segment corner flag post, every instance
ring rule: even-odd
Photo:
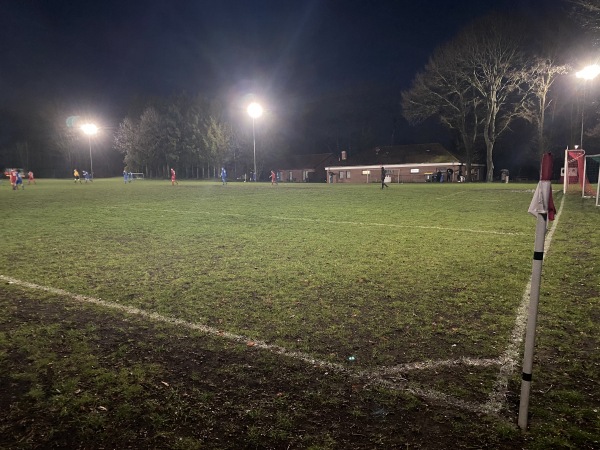
[[[552,153],[545,153],[542,159],[541,177],[528,211],[537,217],[532,270],[529,308],[526,333],[522,378],[518,423],[519,427],[525,431],[527,427],[529,398],[532,376],[533,355],[535,340],[535,335],[541,280],[542,266],[544,254],[545,236],[547,228],[547,220],[553,220],[555,212],[552,196],[551,182],[552,172]]]

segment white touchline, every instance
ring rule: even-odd
[[[508,380],[514,371],[520,352],[520,346],[523,340],[525,330],[527,323],[527,317],[531,285],[531,276],[522,297],[521,303],[517,311],[517,315],[509,343],[505,351],[500,358],[501,362],[500,369],[493,389],[485,406],[486,411],[496,412],[501,409],[505,399],[508,387]],[[544,243],[544,255],[547,255],[552,239],[555,230],[556,230],[563,206],[565,197],[563,195],[558,211]]]
[[[0,275],[0,280],[19,286],[31,289],[38,290],[70,298],[79,302],[92,304],[105,308],[116,310],[126,314],[135,315],[154,321],[187,328],[246,345],[251,342],[253,348],[257,348],[304,362],[313,366],[346,374],[352,377],[365,380],[370,384],[379,385],[394,390],[411,393],[419,397],[445,403],[452,406],[478,413],[485,413],[489,411],[482,405],[457,399],[435,390],[423,389],[401,378],[393,381],[383,376],[397,375],[403,371],[434,368],[442,366],[471,365],[487,366],[498,362],[493,360],[483,360],[479,362],[470,358],[461,358],[455,361],[444,360],[439,362],[429,361],[385,368],[376,368],[368,370],[353,369],[341,364],[318,359],[306,353],[287,350],[283,347],[270,344],[241,335],[224,331],[208,326],[158,314],[133,307],[106,301],[98,298],[71,293],[62,289],[45,286],[16,279],[8,276]]]

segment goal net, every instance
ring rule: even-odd
[[[133,180],[144,179],[144,174],[142,173],[131,173],[131,179]]]
[[[586,167],[586,163],[587,159],[584,150],[565,150],[565,160],[563,169],[561,171],[561,176],[563,183],[563,190],[564,194],[571,193],[581,194],[582,197],[596,197],[596,192],[589,180]],[[593,179],[597,179],[596,175]]]
[[[586,197],[588,192],[591,192],[591,196],[595,197],[596,201],[596,206],[599,206],[600,188],[599,180],[600,176],[600,154],[596,155],[585,155],[584,166],[584,174],[583,183],[584,183],[582,191]]]

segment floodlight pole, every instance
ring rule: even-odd
[[[91,140],[91,136],[96,134],[98,132],[98,128],[95,124],[89,123],[81,125],[81,129],[84,133],[88,135],[89,146],[90,160],[90,174],[92,181],[93,179],[93,164],[92,155]]]
[[[92,153],[91,140],[91,136],[92,135],[88,134],[89,147],[90,161],[90,174],[92,181],[94,177],[93,174],[93,166]]]
[[[252,117],[252,121],[253,139],[253,151],[254,175],[254,181],[257,181],[257,177],[256,168],[257,168],[256,163],[256,148],[255,129],[255,119],[256,118]]]
[[[585,68],[580,71],[576,73],[576,77],[584,80],[583,90],[582,95],[582,102],[581,109],[582,107],[581,122],[581,128],[580,147],[583,151],[583,144],[582,146],[584,127],[584,118],[585,96],[585,92],[587,85],[587,81],[596,78],[600,73],[600,66],[596,64],[585,67]]]
[[[250,115],[252,119],[253,141],[254,168],[254,181],[257,181],[258,177],[257,178],[256,155],[256,149],[255,126],[255,119],[261,116],[263,112],[263,109],[261,105],[255,102],[253,102],[248,106],[247,111],[249,115]]]
[[[581,125],[580,145],[580,148],[583,149],[583,143],[584,123],[584,104],[582,104],[582,108]],[[585,101],[585,88],[584,86],[583,101],[584,103]]]

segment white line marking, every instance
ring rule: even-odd
[[[324,223],[338,225],[368,226],[379,227],[402,228],[445,231],[469,233],[515,236],[521,236],[525,234],[521,232],[504,232],[500,231],[450,227],[432,226],[409,225],[367,222],[340,221],[310,218],[277,216],[272,216],[272,219],[291,221],[300,221],[316,223]],[[151,212],[177,213],[189,215],[191,213],[201,214],[210,216],[239,217],[251,218],[253,217],[236,213],[209,212],[207,211],[183,211],[172,209],[159,209],[137,208],[128,207],[128,210],[145,211]],[[114,206],[106,206],[106,208],[115,209],[121,208]]]
[[[369,384],[379,385],[391,389],[411,393],[419,397],[444,403],[477,413],[489,413],[486,406],[454,398],[438,391],[424,389],[409,384],[402,378],[392,381],[382,377],[386,375],[397,375],[402,369],[407,370],[425,369],[447,365],[458,365],[462,364],[475,365],[489,365],[491,360],[478,363],[474,360],[469,358],[462,358],[454,362],[450,361],[416,363],[388,368],[381,368],[373,370],[356,370],[340,364],[318,359],[306,353],[290,351],[283,347],[269,344],[263,341],[251,339],[245,336],[216,329],[202,324],[194,323],[129,306],[122,305],[97,298],[71,293],[62,289],[44,286],[19,280],[8,276],[0,275],[0,279],[14,285],[67,297],[82,303],[87,303],[110,309],[116,310],[131,315],[136,315],[154,321],[190,329],[245,345],[251,342],[253,347],[305,362],[310,365],[344,374],[363,380],[368,380]]]
[[[449,360],[427,361],[410,363],[392,366],[374,370],[373,373],[377,374],[381,376],[400,374],[416,370],[425,370],[434,369],[442,367],[450,367],[462,365],[465,366],[474,366],[479,367],[500,366],[502,361],[498,358],[490,359],[478,359],[466,357],[462,357],[455,360]]]
[[[520,352],[520,347],[523,340],[525,330],[527,323],[527,319],[531,286],[531,277],[530,277],[522,297],[521,303],[517,311],[517,315],[509,343],[505,351],[500,358],[502,362],[494,387],[485,406],[487,410],[498,412],[505,403],[508,386],[508,379],[514,372]],[[563,207],[565,197],[563,195],[559,209],[553,222],[553,226],[549,230],[544,243],[544,259],[550,247],[554,232],[556,230]]]

